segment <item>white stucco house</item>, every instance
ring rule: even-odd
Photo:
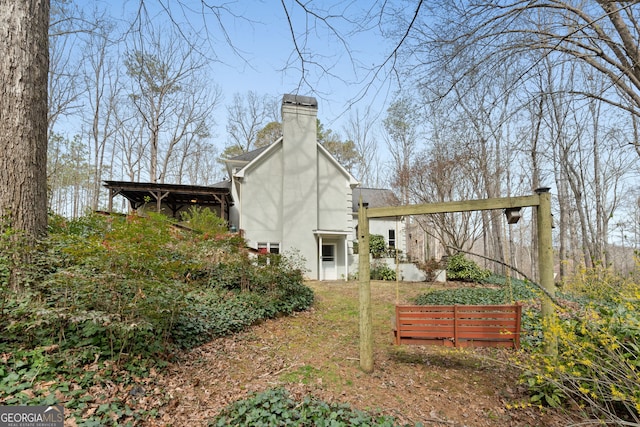
[[[405,258],[407,253],[406,224],[404,217],[391,217],[387,218],[372,218],[369,222],[369,235],[382,235],[388,248],[398,250],[401,258]],[[368,188],[356,187],[353,192],[353,198],[352,212],[354,224],[354,232],[352,239],[357,241],[358,215],[359,200],[362,199],[362,203],[366,206],[371,208],[378,207],[397,206],[400,204],[398,199],[391,189]]]
[[[317,140],[317,117],[318,105],[315,98],[295,95],[284,95],[282,106],[283,137],[268,146],[249,152],[226,161],[231,179],[231,195],[234,202],[229,211],[229,222],[232,227],[242,231],[249,247],[273,253],[282,253],[296,249],[307,260],[307,278],[321,280],[346,279],[349,275],[348,267],[354,232],[352,212],[353,190],[359,183]]]
[[[229,179],[209,187],[112,181],[105,181],[105,186],[110,190],[110,212],[113,198],[119,194],[129,200],[131,209],[142,209],[149,204],[176,218],[191,205],[207,206],[228,222],[230,230],[241,232],[249,247],[261,252],[282,253],[297,251],[306,260],[307,278],[315,280],[347,280],[357,268],[357,258],[353,254],[353,242],[357,241],[358,201],[362,197],[363,203],[371,207],[387,206],[397,204],[397,200],[390,190],[359,188],[359,183],[317,140],[317,120],[318,104],[315,98],[295,95],[284,95],[282,105],[282,124],[283,136],[269,145],[225,160]],[[384,235],[387,246],[406,253],[404,218],[370,220],[370,233]]]

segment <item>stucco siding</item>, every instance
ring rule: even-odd
[[[281,242],[283,232],[282,209],[283,197],[281,189],[283,185],[283,160],[282,149],[272,151],[264,160],[259,168],[253,168],[246,170],[243,178],[239,196],[242,202],[242,213],[241,226],[246,232],[245,236],[250,246],[254,246],[258,242]]]
[[[318,177],[317,181],[318,189],[318,229],[327,230],[347,230],[350,225],[350,221],[349,208],[351,203],[350,196],[351,190],[349,186],[349,180],[331,160],[327,159],[323,154],[318,155]]]
[[[389,244],[389,230],[394,230],[395,234],[395,242],[396,248],[406,254],[406,230],[404,221],[399,219],[391,218],[371,218],[369,221],[369,232],[371,236],[375,234],[383,236],[387,247]],[[357,240],[357,236],[355,230],[352,236],[353,241]],[[354,223],[354,228],[357,224],[357,214]]]

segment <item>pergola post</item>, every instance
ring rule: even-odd
[[[554,263],[552,243],[552,232],[551,195],[548,188],[539,188],[535,195],[462,201],[445,202],[426,204],[382,207],[366,209],[360,197],[358,240],[359,238],[359,264],[360,332],[360,359],[361,369],[368,373],[373,372],[373,351],[372,318],[370,286],[369,239],[369,218],[378,218],[456,212],[505,209],[509,210],[531,206],[536,207],[537,220],[538,260],[538,266],[540,277],[540,284],[547,294],[542,297],[542,313],[547,325],[544,338],[546,352],[551,355],[557,354],[557,339],[549,329],[555,322],[555,312],[552,300],[555,296],[553,269]]]
[[[373,372],[373,345],[372,322],[371,296],[370,287],[369,239],[369,219],[361,197],[359,203],[358,223],[359,259],[359,318],[360,340],[360,366],[363,371],[367,373]]]
[[[548,187],[536,189],[539,199],[539,203],[536,207],[537,219],[538,255],[539,279],[541,287],[546,291],[547,295],[542,295],[541,312],[545,325],[544,338],[544,344],[546,353],[553,356],[557,355],[557,337],[554,336],[550,329],[555,322],[555,311],[551,297],[555,297],[555,289],[553,268],[554,264],[552,241],[552,226],[551,201],[551,195]]]

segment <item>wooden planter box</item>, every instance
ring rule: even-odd
[[[396,311],[394,333],[395,344],[426,345],[440,345],[454,347],[497,347],[520,348],[521,318],[522,305],[398,305]]]

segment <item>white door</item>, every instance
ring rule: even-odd
[[[337,272],[336,249],[336,244],[322,244],[321,264],[322,266],[322,280],[337,280]]]

